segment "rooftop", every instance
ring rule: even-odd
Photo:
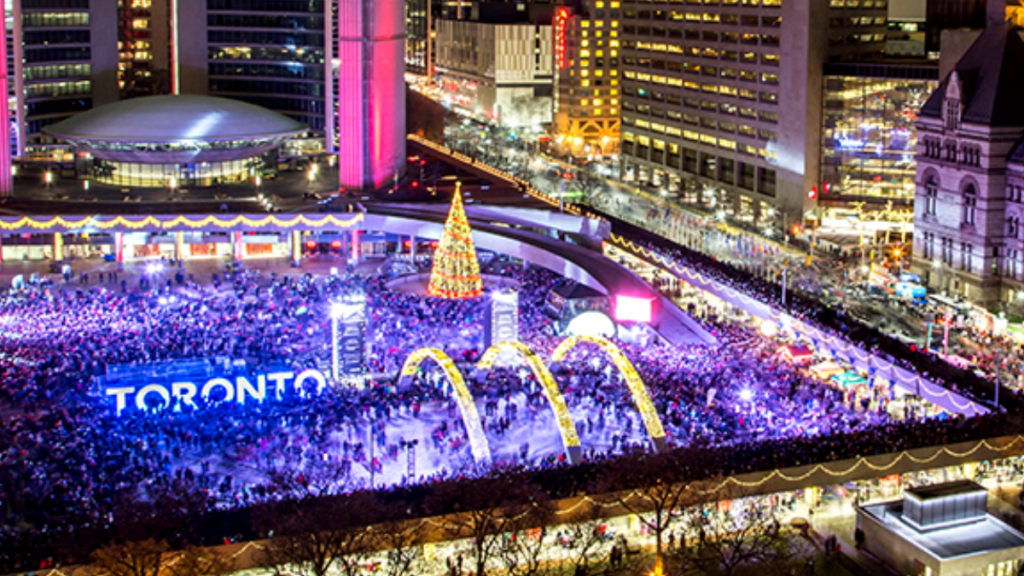
[[[923,501],[949,497],[957,495],[982,492],[987,494],[987,489],[972,481],[968,480],[958,481],[914,488],[906,490],[904,494],[913,496]]]
[[[1009,22],[988,26],[976,40],[954,67],[962,85],[963,122],[995,126],[1024,126],[1024,107],[1018,106],[1019,95],[1024,92],[1024,74],[1019,73],[1024,65],[1024,41],[1021,37],[1021,30]],[[942,104],[952,73],[941,81],[942,82],[921,109],[920,115],[925,117],[942,118]]]
[[[920,532],[903,518],[903,501],[897,501],[860,507],[861,512],[882,524],[895,535],[942,560],[947,560],[970,555],[991,552],[1019,547],[1024,548],[1024,535],[991,515],[987,514],[978,522]]]
[[[169,95],[134,98],[109,104],[81,113],[61,122],[45,127],[43,131],[57,138],[68,141],[80,140],[161,143],[173,143],[185,141],[225,141],[254,140],[290,136],[305,131],[307,126],[279,113],[243,101],[199,95]]]

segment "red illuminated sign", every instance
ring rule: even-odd
[[[565,8],[561,8],[557,12],[555,19],[556,51],[557,63],[558,68],[562,69],[566,68],[567,59],[566,56],[566,44],[567,46],[566,33],[570,14],[569,10]]]

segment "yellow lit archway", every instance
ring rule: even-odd
[[[425,347],[415,351],[406,358],[401,370],[401,380],[405,381],[415,376],[421,363],[428,358],[432,359],[442,370],[454,390],[461,414],[470,442],[471,451],[476,462],[481,463],[490,462],[491,458],[489,447],[474,400],[460,372],[451,359],[440,349]]]
[[[547,367],[537,354],[520,341],[505,341],[493,345],[486,350],[477,365],[477,369],[484,371],[492,368],[500,354],[506,350],[513,350],[521,357],[541,384],[554,414],[570,464],[580,462],[582,454],[578,434],[564,398],[556,381]]]
[[[663,425],[650,397],[648,390],[634,367],[617,346],[611,342],[603,338],[591,336],[571,336],[560,343],[552,354],[551,362],[562,362],[569,352],[577,346],[584,343],[591,343],[596,345],[609,356],[624,378],[633,398],[636,407],[642,418],[648,433],[657,451],[663,451],[667,446]]]

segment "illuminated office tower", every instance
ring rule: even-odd
[[[322,134],[326,127],[325,106],[325,3],[321,0],[171,0],[170,12],[177,23],[171,30],[171,76],[178,93],[224,97],[246,101],[288,116],[307,125],[317,134]]]
[[[23,154],[34,145],[47,142],[41,131],[44,126],[57,122],[75,114],[120,99],[117,81],[118,57],[116,37],[118,12],[116,0],[16,0],[11,7],[13,42],[13,74],[16,105],[14,114]]]
[[[824,67],[827,62],[868,61],[882,56],[887,28],[887,0],[690,0],[668,4],[634,1],[621,3],[622,96],[622,134],[621,167],[625,180],[648,184],[672,197],[759,230],[788,229],[818,214],[818,199],[824,182],[821,176],[822,93]]]
[[[170,93],[169,60],[170,51],[169,36],[171,25],[168,0],[118,0],[118,84],[122,98]]]
[[[605,154],[614,153],[618,148],[620,121],[620,2],[616,0],[584,0],[556,6],[553,19],[554,85],[554,115],[555,134],[575,156],[584,156],[599,152]]]

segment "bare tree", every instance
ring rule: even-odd
[[[689,529],[687,542],[681,545],[672,555],[682,567],[710,576],[733,576],[754,570],[761,575],[776,573],[789,573],[804,551],[792,532],[782,526],[773,512],[759,507],[752,500],[734,501],[731,510],[716,503],[689,507],[685,512],[685,523]]]
[[[167,573],[166,562],[170,549],[166,541],[148,540],[111,543],[94,551],[92,555],[93,564],[97,571],[97,576],[162,576]]]
[[[529,485],[524,485],[521,478],[510,474],[500,474],[477,479],[471,482],[446,484],[439,488],[437,496],[440,502],[457,502],[457,509],[446,517],[447,531],[452,538],[469,538],[473,573],[477,576],[484,576],[490,563],[497,559],[502,547],[503,534],[517,532],[525,526],[535,526],[540,524],[539,519],[545,517],[548,512],[548,501],[542,493]]]
[[[564,534],[564,546],[573,553],[572,562],[574,573],[586,573],[593,559],[604,557],[606,549],[610,547],[611,537],[604,532],[603,528],[607,518],[598,517],[580,521],[572,521],[558,531]]]
[[[169,576],[212,576],[230,573],[234,570],[234,563],[232,559],[211,549],[196,547],[190,547],[177,553],[173,559],[168,562]]]
[[[379,518],[380,504],[371,493],[358,492],[351,495],[328,497],[295,502],[288,502],[262,510],[257,517],[257,526],[265,532],[273,531],[277,534],[262,553],[261,562],[279,576],[294,574],[302,576],[326,576],[334,567],[348,576],[356,575],[361,563],[375,550],[374,533],[367,528]]]
[[[612,500],[626,511],[636,516],[642,524],[654,534],[656,543],[656,566],[662,566],[664,558],[664,541],[666,533],[682,517],[684,509],[700,501],[700,487],[674,475],[674,471],[678,469],[668,457],[653,455],[635,455],[630,466],[607,466],[602,484]]]
[[[535,527],[520,530],[511,534],[507,539],[503,540],[499,553],[502,562],[511,576],[538,576],[556,573],[557,568],[546,555],[550,556],[550,550],[556,541],[547,527]]]
[[[426,532],[424,524],[420,520],[402,521],[385,521],[376,527],[376,539],[380,548],[386,551],[386,561],[383,565],[383,576],[404,576],[417,573],[416,566],[422,560],[423,552],[422,545],[425,540]]]

